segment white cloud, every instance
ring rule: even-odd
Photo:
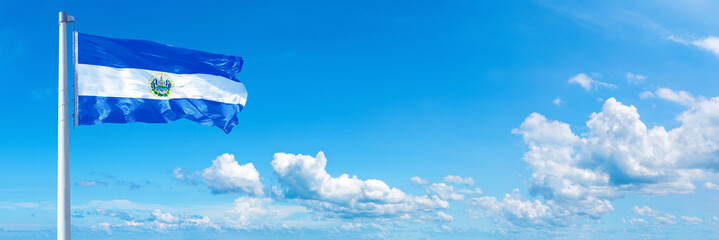
[[[282,205],[270,198],[262,197],[261,198],[255,197],[244,196],[235,199],[231,209],[227,211],[224,220],[225,225],[234,229],[238,229],[285,228],[289,227],[285,221],[288,216],[295,214],[305,214],[309,212],[305,207],[292,205]]]
[[[341,225],[340,228],[341,229],[345,231],[354,231],[359,230],[362,226],[362,224],[360,223],[356,223],[348,222]]]
[[[687,193],[695,189],[691,181],[692,176],[701,177],[701,173],[710,169],[701,169],[701,165],[713,164],[712,159],[719,148],[719,126],[714,126],[712,119],[719,119],[719,113],[713,113],[714,108],[719,108],[719,99],[714,99],[700,103],[698,109],[689,110],[680,115],[678,119],[683,125],[669,132],[659,125],[650,129],[641,121],[635,107],[624,105],[612,98],[606,101],[602,112],[592,114],[587,124],[589,131],[580,138],[570,131],[569,125],[555,121],[549,123],[544,116],[535,113],[529,116],[519,129],[515,129],[515,133],[521,134],[530,148],[524,158],[534,170],[533,178],[535,190],[540,194],[544,190],[557,190],[546,194],[549,198],[559,195],[575,198],[586,194],[610,199],[619,188],[625,191],[650,194]],[[602,166],[602,168],[594,168],[590,166]]]
[[[484,192],[478,188],[471,189],[463,188],[459,188],[443,183],[434,183],[425,187],[427,193],[432,195],[436,195],[440,198],[444,200],[452,200],[457,201],[465,199],[465,195],[480,194]]]
[[[448,175],[443,178],[444,182],[458,184],[472,185],[474,184],[474,180],[472,177],[468,177],[464,178],[460,176],[450,175]]]
[[[577,75],[571,78],[570,77],[569,83],[574,83],[578,84],[586,90],[592,89],[591,88],[592,86],[591,85],[594,80],[589,77],[585,74],[583,73],[581,73]]]
[[[703,223],[703,220],[697,217],[683,216],[681,216],[681,219],[686,223],[684,224],[691,225],[695,225]]]
[[[89,181],[84,180],[82,181],[77,182],[77,185],[83,187],[101,186],[107,186],[107,184],[106,182],[98,181],[93,181],[95,180]]]
[[[173,170],[174,178],[177,180],[183,180],[184,178],[184,173],[182,169],[183,168],[177,167]]]
[[[589,90],[598,86],[601,86],[609,88],[616,88],[616,85],[603,82],[595,80],[588,76],[584,73],[580,73],[576,75],[569,79],[570,84],[574,83],[579,85],[586,90]]]
[[[645,220],[641,218],[634,218],[626,219],[622,218],[622,222],[626,224],[634,225],[638,225],[643,226],[648,225],[648,222]]]
[[[235,199],[232,209],[227,212],[231,217],[226,218],[226,220],[232,228],[239,229],[246,229],[255,226],[251,221],[265,215],[269,214],[270,212],[267,207],[272,199],[266,198],[242,197]]]
[[[719,38],[712,36],[707,37],[707,38],[695,41],[692,42],[692,46],[693,45],[700,48],[701,49],[708,51],[714,54],[718,57],[719,57]]]
[[[199,227],[202,229],[206,229],[211,228],[220,230],[220,227],[212,222],[210,218],[206,216],[203,217],[199,218],[190,218],[186,219],[184,223],[181,225],[185,225]]]
[[[382,216],[396,216],[401,214],[449,208],[449,203],[435,196],[415,196],[407,194],[396,188],[391,188],[382,181],[374,179],[362,180],[354,176],[343,174],[338,177],[332,177],[325,169],[327,161],[323,153],[319,152],[316,157],[298,154],[276,153],[271,164],[281,184],[287,191],[285,196],[289,198],[296,198],[319,214],[347,217]]]
[[[156,209],[151,212],[152,219],[165,223],[174,223],[178,221],[178,218],[172,215],[171,213],[167,212],[163,213],[161,209]]]
[[[423,220],[425,220],[437,222],[453,222],[454,220],[453,216],[451,216],[451,215],[441,211],[438,211],[434,213],[436,214],[428,215],[421,215],[419,218]]]
[[[673,41],[677,43],[683,44],[685,45],[689,45],[689,42],[686,40],[682,38],[676,37],[672,35],[672,36],[665,37],[665,39]]]
[[[660,222],[660,223],[667,224],[671,225],[676,224],[676,217],[670,214],[666,213],[656,210],[649,208],[651,207],[645,206],[641,207],[635,206],[632,210],[635,214],[643,216],[651,217]]]
[[[108,233],[109,234],[111,234],[111,225],[109,223],[105,222],[101,222],[94,226],[93,225],[93,229],[99,231],[104,231]]]
[[[709,189],[715,190],[719,190],[719,185],[715,184],[711,182],[706,182],[703,186],[704,188]]]
[[[546,212],[566,217],[585,216],[596,219],[614,210],[610,201],[631,193],[656,195],[692,193],[695,187],[692,181],[705,179],[716,174],[719,164],[716,160],[719,152],[719,98],[697,98],[691,107],[676,118],[681,125],[668,131],[660,125],[649,128],[641,121],[635,107],[624,105],[612,97],[605,102],[601,112],[591,114],[586,124],[586,132],[576,135],[566,123],[547,120],[542,114],[532,113],[513,133],[521,135],[529,149],[522,158],[533,172],[530,179],[530,194],[540,195],[546,200],[542,205],[550,209]],[[656,220],[669,224],[676,221],[670,215],[660,216]],[[487,196],[484,201],[497,203]]]
[[[639,206],[635,206],[632,210],[633,213],[643,216],[646,216],[651,214],[655,211],[647,206],[644,206],[640,208]]]
[[[629,83],[637,84],[641,84],[642,83],[646,80],[646,76],[640,75],[641,74],[636,74],[629,72],[628,71],[625,75],[626,78]]]
[[[155,209],[150,213],[151,217],[147,221],[130,224],[126,223],[127,226],[134,227],[139,227],[145,230],[160,232],[165,232],[172,229],[202,229],[200,230],[213,229],[219,230],[222,229],[207,216],[188,216],[184,214],[173,214],[169,212],[164,212],[160,209]]]
[[[443,221],[448,222],[452,222],[454,220],[452,216],[446,213],[439,211],[437,213],[437,219]]]
[[[713,226],[715,227],[719,227],[719,217],[715,216],[714,216],[709,220],[707,220],[707,222],[708,224]]]
[[[414,176],[410,178],[410,179],[413,184],[420,185],[424,185],[429,184],[429,181],[420,177],[416,176]]]
[[[550,207],[543,204],[538,200],[531,201],[527,200],[522,200],[517,188],[511,193],[507,193],[503,200],[499,201],[494,197],[488,196],[477,198],[473,198],[471,202],[474,206],[478,207],[478,212],[470,212],[470,214],[476,214],[482,217],[497,217],[496,219],[510,224],[514,226],[524,227],[543,226],[554,226],[563,224]]]
[[[114,225],[108,224],[100,227],[110,229],[117,229],[139,231],[165,232],[169,230],[178,229],[215,229],[219,230],[221,227],[214,223],[206,216],[186,215],[182,213],[173,213],[164,211],[160,209],[155,209],[151,211],[136,209],[131,210],[141,215],[149,215],[149,217],[137,217],[125,211],[118,209],[97,209],[89,213],[93,215],[116,218],[122,221],[123,224]]]
[[[451,231],[454,230],[450,227],[446,225],[441,225],[441,229],[444,231]]]
[[[196,185],[201,183],[201,175],[200,177],[201,172],[189,172],[179,167],[176,167],[173,171],[174,179],[183,183],[190,185]]]
[[[227,153],[217,157],[212,163],[212,166],[202,171],[201,176],[213,193],[217,194],[226,193],[242,193],[254,196],[264,196],[264,186],[260,180],[259,173],[251,162],[240,166],[233,155]]]
[[[656,97],[656,95],[650,91],[645,91],[639,94],[640,99],[645,99],[652,98]]]
[[[134,221],[126,221],[124,222],[126,226],[135,227],[141,226],[145,224],[142,222],[137,222],[133,220]]]
[[[685,39],[673,36],[669,36],[664,38],[681,44],[688,45],[686,46],[692,45],[706,51],[710,52],[719,57],[719,37],[711,36],[707,37],[703,39],[696,40],[691,42]]]
[[[690,94],[684,91],[674,91],[670,89],[666,88],[659,88],[655,93],[658,97],[666,100],[680,104],[680,105],[689,106],[696,104],[697,99]]]
[[[444,183],[435,183],[431,185],[426,188],[429,193],[437,195],[440,198],[444,200],[462,200],[465,198],[464,194],[457,193],[456,188],[453,186],[447,185]]]
[[[672,215],[667,214],[667,216],[659,216],[655,218],[657,220],[662,223],[671,225],[676,224],[676,217]]]
[[[556,98],[551,102],[555,105],[560,105],[562,101],[561,100],[560,98]]]

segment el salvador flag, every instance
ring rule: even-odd
[[[134,122],[157,123],[166,123],[182,118],[198,122],[206,126],[216,126],[228,133],[238,122],[237,115],[244,107],[247,96],[246,88],[236,77],[244,63],[241,57],[210,53],[176,47],[151,41],[139,40],[118,39],[75,33],[77,41],[75,69],[77,78],[76,91],[76,125],[94,125],[102,123],[127,123]]]

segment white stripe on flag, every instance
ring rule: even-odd
[[[103,66],[84,64],[78,64],[77,68],[78,74],[78,95],[89,96],[154,99],[158,100],[184,98],[209,100],[223,103],[240,104],[244,106],[247,98],[247,93],[243,84],[223,77],[206,74],[178,74],[131,68],[114,68]],[[173,85],[170,96],[166,97],[160,97],[156,96],[150,91],[149,82],[152,76],[158,73],[163,73],[170,77]]]

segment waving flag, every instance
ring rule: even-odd
[[[127,123],[134,122],[157,123],[166,123],[183,118],[198,122],[206,126],[216,126],[228,133],[238,122],[237,115],[244,107],[247,96],[246,88],[236,77],[244,63],[241,57],[210,53],[176,47],[156,42],[140,40],[116,39],[77,33],[77,43],[76,69],[77,73],[76,125],[94,125],[104,123]]]

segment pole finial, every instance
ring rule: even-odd
[[[65,12],[64,11],[60,11],[58,17],[59,15],[59,22],[74,22],[74,17],[69,15]]]

